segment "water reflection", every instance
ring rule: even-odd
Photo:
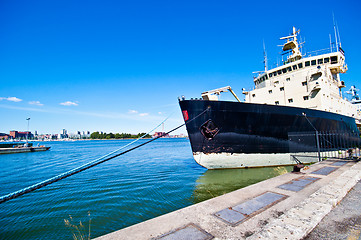
[[[207,171],[197,179],[197,184],[193,192],[192,197],[192,203],[198,203],[205,200],[225,194],[230,192],[259,182],[268,179],[291,171],[293,166],[288,166],[286,167],[266,167],[260,168],[238,169],[210,170]]]

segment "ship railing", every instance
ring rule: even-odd
[[[296,156],[302,163],[302,158],[308,158],[312,157],[319,161],[330,159],[336,159],[353,160],[360,159],[361,155],[361,140],[360,136],[358,132],[332,131],[313,131],[311,132],[293,132],[288,134],[289,140],[289,149],[291,156]]]
[[[330,47],[331,48],[327,48],[313,51],[308,52],[302,56],[305,57],[309,57],[321,55],[331,53],[337,52],[341,52],[344,56],[344,52],[342,48]]]
[[[328,48],[322,49],[306,52],[307,53],[303,54],[302,55],[303,58],[308,57],[318,56],[320,55],[332,53],[339,52],[343,55],[345,55],[344,52],[344,51],[341,47],[337,48],[335,47],[332,47]],[[277,59],[276,63],[273,64],[272,68],[276,68],[291,62],[289,59],[284,60],[282,57],[281,64],[279,61],[281,60]],[[258,74],[253,78],[257,78],[265,72],[263,71],[258,71],[260,72],[253,72]]]

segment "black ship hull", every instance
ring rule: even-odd
[[[306,149],[291,147],[295,143],[290,142],[290,135],[297,132],[341,132],[350,133],[354,136],[360,136],[354,119],[343,115],[317,110],[293,107],[223,101],[189,100],[183,100],[179,102],[185,122],[195,160],[203,166],[210,169],[217,168],[237,168],[267,166],[289,165],[294,163],[290,157],[290,153],[301,151],[306,151]]]

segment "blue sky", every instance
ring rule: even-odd
[[[265,42],[270,68],[276,62],[281,50],[279,38],[290,34],[293,26],[301,29],[301,36],[306,41],[304,50],[310,51],[329,47],[329,34],[333,34],[332,11],[338,25],[349,71],[341,77],[349,88],[352,84],[360,88],[361,44],[361,17],[359,12],[361,5],[360,1],[302,1],[298,2],[282,1],[108,1],[13,1],[1,0],[0,5],[0,132],[7,133],[11,130],[27,130],[26,118],[30,117],[30,130],[42,133],[58,133],[64,128],[70,132],[83,131],[128,132],[132,133],[147,132],[172,113],[171,117],[165,124],[165,131],[183,123],[177,97],[183,95],[187,98],[200,97],[201,92],[229,85],[243,98],[241,91],[242,87],[249,89],[253,87],[253,71],[263,70],[263,41]],[[231,99],[226,93],[221,99]],[[185,133],[185,127],[177,133]]]

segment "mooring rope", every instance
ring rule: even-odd
[[[180,128],[186,124],[184,123],[177,127],[159,136],[132,148],[117,154],[113,156],[107,157],[110,155],[121,150],[130,145],[138,141],[145,136],[158,127],[170,117],[167,118],[155,128],[146,134],[130,143],[114,151],[99,158],[88,163],[78,167],[66,172],[53,177],[38,183],[30,186],[9,194],[0,197],[0,204],[7,201],[18,197],[25,194],[36,190],[53,183],[66,178],[75,174],[83,171],[90,168],[117,157],[134,150],[156,140]],[[194,120],[210,109],[208,108],[187,122],[188,123]]]

